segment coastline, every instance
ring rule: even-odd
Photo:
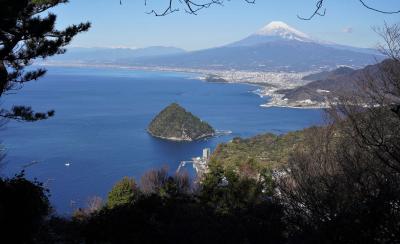
[[[165,72],[184,73],[197,75],[197,77],[189,78],[190,79],[196,79],[211,83],[245,84],[260,88],[253,92],[263,98],[268,96],[270,100],[259,106],[264,108],[277,107],[285,108],[308,109],[321,109],[330,107],[323,103],[308,100],[300,101],[290,101],[283,99],[283,95],[275,92],[281,89],[293,89],[309,83],[307,81],[303,81],[301,78],[315,72],[301,72],[297,73],[289,72],[263,72],[253,71],[223,70],[210,70],[190,68],[155,67],[143,66],[136,66],[109,64],[66,63],[48,62],[42,62],[34,64],[39,66],[60,67],[81,67],[104,68],[123,69],[139,71],[160,72]],[[210,76],[217,81],[209,81]],[[168,140],[182,141],[175,138]],[[164,140],[169,138],[160,138]]]
[[[306,106],[288,105],[283,105],[267,104],[263,104],[259,106],[261,107],[268,108],[283,108],[300,109],[306,109],[304,110],[311,109],[323,109],[330,108],[327,106],[320,105],[310,106]]]
[[[167,137],[159,136],[154,134],[150,131],[147,128],[146,130],[150,136],[160,139],[176,142],[192,142],[197,141],[203,139],[215,137],[216,135],[215,133],[203,135],[199,137],[194,139],[188,138],[189,139],[174,137]]]

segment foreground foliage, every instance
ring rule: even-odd
[[[182,176],[169,177],[155,192],[142,192],[140,197],[134,203],[122,205],[112,208],[105,208],[94,214],[88,218],[83,233],[84,239],[89,242],[130,243],[156,243],[160,242],[167,243],[219,243],[223,242],[236,243],[256,243],[268,239],[274,243],[280,243],[284,241],[283,232],[284,226],[282,220],[282,207],[273,201],[265,199],[260,191],[253,191],[261,188],[257,186],[257,182],[249,180],[239,187],[239,183],[230,185],[209,184],[206,190],[200,190],[195,193],[187,193],[178,190]],[[223,178],[215,178],[213,182],[220,182]],[[251,194],[252,198],[248,198]]]
[[[120,205],[130,204],[130,203],[134,202],[137,197],[138,192],[136,184],[134,180],[128,177],[124,177],[123,179],[113,186],[112,190],[109,192],[108,197],[107,205],[109,208],[113,208]]]
[[[0,179],[0,227],[1,239],[6,243],[31,243],[36,239],[45,223],[46,218],[51,211],[47,190],[44,188],[42,183],[35,181],[31,182],[24,177],[24,172],[19,174],[12,178]]]
[[[36,69],[32,68],[27,71],[27,68],[36,60],[63,53],[66,51],[64,47],[69,44],[76,35],[89,29],[91,23],[82,23],[70,26],[61,30],[55,29],[57,17],[54,13],[47,12],[52,8],[58,5],[69,2],[66,0],[0,0],[0,97],[1,97],[22,88],[25,83],[38,79],[46,73],[46,69],[40,68]],[[43,120],[54,115],[54,111],[35,113],[30,106],[15,106],[10,109],[4,108],[0,108],[0,117],[29,121]]]

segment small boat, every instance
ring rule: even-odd
[[[65,165],[67,167],[68,167],[73,163],[69,162],[66,162]]]

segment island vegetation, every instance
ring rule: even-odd
[[[177,103],[173,103],[164,109],[153,119],[148,127],[148,131],[152,136],[164,139],[176,141],[192,141],[214,136],[216,131],[207,123],[201,120],[195,116],[191,113],[187,111]]]

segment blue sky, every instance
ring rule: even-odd
[[[362,7],[357,0],[326,0],[326,17],[316,17],[310,21],[298,20],[297,15],[308,16],[314,9],[316,0],[256,0],[256,4],[248,4],[243,0],[235,0],[227,1],[223,7],[217,6],[199,12],[197,16],[187,14],[183,10],[164,17],[157,17],[145,13],[153,9],[161,10],[167,6],[167,0],[148,0],[148,5],[144,6],[144,0],[123,0],[123,5],[119,5],[119,0],[70,0],[69,4],[56,7],[51,11],[58,14],[59,18],[57,23],[59,27],[88,20],[94,25],[88,33],[82,34],[73,41],[72,46],[91,47],[128,47],[137,48],[158,45],[180,47],[189,50],[193,50],[219,46],[244,38],[270,22],[276,20],[283,21],[299,30],[319,39],[350,45],[362,47],[373,47],[379,40],[378,36],[372,31],[371,26],[381,26],[385,21],[389,23],[400,23],[400,14],[389,15],[373,12]],[[366,0],[370,5],[383,10],[400,10],[400,0]]]

